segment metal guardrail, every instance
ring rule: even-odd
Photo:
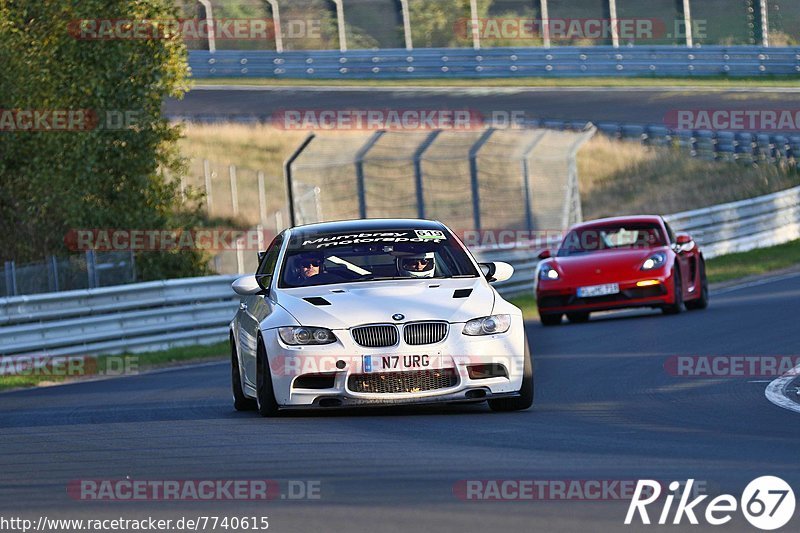
[[[15,297],[0,299],[0,356],[44,355],[85,355],[148,351],[175,346],[221,342],[227,337],[227,325],[235,314],[238,297],[229,288],[234,276],[213,276],[134,284],[114,287]],[[690,232],[703,248],[706,258],[778,244],[800,238],[800,186],[788,190],[756,198],[665,216],[675,230]],[[535,257],[538,250],[532,247],[510,247],[476,248],[475,253],[480,261],[503,260],[515,266],[515,272],[511,279],[496,286],[505,297],[530,293],[538,261]]]
[[[719,75],[740,76],[791,75],[800,73],[800,47],[710,46],[687,48],[671,46],[636,46],[616,48],[612,46],[590,46],[586,47],[536,47],[472,49],[466,48],[393,49],[337,51],[295,51],[281,52],[257,50],[243,51],[189,51],[189,64],[194,78],[233,78],[358,79],[480,78],[617,76],[700,76]]]

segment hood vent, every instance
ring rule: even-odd
[[[302,298],[306,301],[314,305],[318,306],[322,306],[331,305],[329,301],[322,297],[308,297],[306,298]]]
[[[469,289],[458,289],[454,291],[453,298],[466,298],[470,296],[473,290],[472,288],[467,288]]]

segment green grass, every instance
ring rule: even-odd
[[[98,356],[95,365],[94,360],[86,362],[79,372],[72,372],[70,376],[36,375],[8,375],[0,376],[0,391],[18,388],[24,388],[104,375],[123,375],[182,364],[226,357],[229,352],[228,342],[214,344],[172,348],[167,350],[137,354],[127,354],[111,356]]]
[[[515,78],[479,78],[420,79],[364,80],[343,80],[335,79],[325,80],[254,78],[194,78],[194,85],[228,85],[279,86],[372,87],[419,86],[426,87],[611,87],[652,87],[675,86],[721,88],[762,87],[791,87],[800,80],[800,76],[773,76],[733,78],[721,76],[709,76],[705,77],[598,77],[576,78],[549,78],[537,77]]]
[[[509,299],[510,303],[518,307],[522,310],[524,320],[529,320],[538,319],[538,310],[536,304],[536,300],[531,291],[531,294],[515,297]]]
[[[707,260],[707,271],[709,282],[714,283],[742,278],[747,276],[763,274],[800,264],[800,239],[780,245],[739,253],[730,254]]]

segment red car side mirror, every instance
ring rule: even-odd
[[[552,255],[549,249],[545,249],[538,254],[538,258],[541,260],[547,259],[551,257],[552,257]]]
[[[680,233],[676,235],[676,244],[679,245],[685,245],[691,243],[693,239],[692,238],[689,234],[685,233]]]

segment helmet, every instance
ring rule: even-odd
[[[435,272],[435,263],[434,252],[428,252],[426,253],[404,256],[396,259],[397,267],[400,276],[420,278],[430,278],[434,276]]]

